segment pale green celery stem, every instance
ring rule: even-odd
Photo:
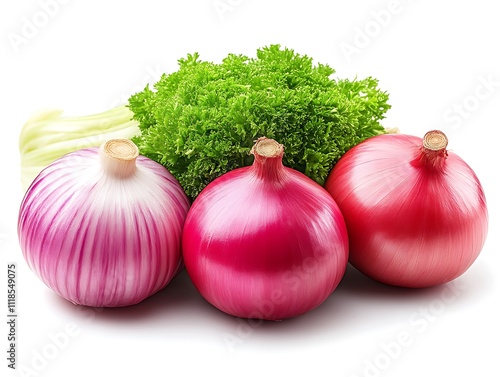
[[[62,110],[49,110],[37,112],[30,117],[24,125],[21,131],[19,141],[19,147],[21,162],[21,179],[23,187],[26,190],[38,173],[59,157],[76,150],[89,147],[97,147],[106,141],[113,138],[130,138],[140,134],[137,121],[132,120],[133,113],[124,105],[101,113],[78,117],[62,117]]]

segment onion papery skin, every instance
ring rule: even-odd
[[[301,173],[282,165],[282,154],[275,158],[260,158],[256,153],[253,166],[235,169],[221,176],[209,184],[195,200],[187,216],[183,236],[183,255],[187,271],[195,287],[208,302],[225,313],[238,317],[268,320],[282,320],[300,315],[320,305],[335,289],[344,275],[348,258],[348,239],[345,224],[339,208],[324,188]]]
[[[98,148],[86,148],[68,154],[60,158],[41,171],[29,187],[21,203],[18,222],[18,233],[21,250],[28,265],[45,284],[61,296],[75,304],[97,307],[118,307],[136,304],[164,288],[175,275],[183,268],[181,247],[182,229],[190,204],[178,182],[164,167],[149,159],[139,155],[132,163],[129,174],[123,178],[123,171],[103,168],[102,151]]]
[[[330,174],[325,185],[339,206],[345,218],[350,242],[350,263],[364,274],[380,282],[401,287],[418,288],[430,287],[446,283],[462,275],[478,257],[486,239],[488,227],[488,215],[484,191],[476,175],[469,165],[455,153],[443,149],[438,152],[427,151],[423,146],[423,139],[412,135],[392,134],[372,137],[352,148],[337,163]],[[430,131],[441,137],[440,131]]]

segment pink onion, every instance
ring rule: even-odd
[[[21,204],[18,223],[18,233],[22,253],[29,266],[41,280],[58,294],[73,303],[97,307],[115,307],[136,304],[163,288],[183,266],[181,247],[182,229],[189,206],[189,201],[177,181],[164,167],[145,157],[138,155],[138,148],[128,139],[115,139],[107,142],[100,148],[89,148],[70,153],[53,162],[38,175],[29,188]]]
[[[347,267],[348,245],[345,223],[337,205],[325,189],[301,173],[282,165],[283,146],[270,139],[260,138],[251,151],[255,157],[253,165],[231,171],[210,183],[195,200],[187,216],[183,237],[183,253],[187,271],[194,285],[207,301],[225,313],[238,317],[277,320],[298,316],[320,305],[336,289]]]
[[[486,239],[488,224],[488,216],[485,197],[481,184],[473,171],[457,154],[446,150],[448,140],[441,131],[430,131],[422,138],[401,134],[375,136],[352,148],[338,162],[327,179],[326,187],[338,204],[345,218],[350,242],[350,263],[366,275],[381,282],[402,287],[427,287],[446,283],[463,274],[477,258]]]

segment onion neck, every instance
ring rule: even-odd
[[[136,158],[138,157],[139,153],[138,147],[129,139],[111,139],[101,145],[100,149],[101,163],[103,168],[106,173],[115,177],[123,179],[132,175],[136,169]]]
[[[442,131],[437,130],[433,130],[426,133],[423,138],[422,143],[417,156],[413,162],[417,166],[423,166],[438,169],[443,168],[448,154],[447,151],[448,140],[446,136]]]
[[[284,151],[284,147],[273,139],[269,139],[265,137],[261,137],[255,143],[250,153],[254,155],[255,158],[252,167],[254,174],[260,178],[272,181],[278,181],[283,177],[285,170],[282,161]]]

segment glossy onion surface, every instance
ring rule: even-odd
[[[99,148],[89,148],[73,152],[55,161],[39,174],[29,188],[22,202],[19,215],[18,231],[21,250],[30,268],[51,288],[61,296],[76,304],[98,307],[112,307],[132,305],[138,303],[166,286],[183,265],[181,247],[182,229],[189,205],[188,200],[177,181],[165,168],[141,155],[119,167],[113,158],[103,161]]]
[[[350,263],[366,275],[381,282],[393,285],[413,288],[434,286],[453,280],[465,272],[476,259],[482,248],[487,235],[488,217],[485,197],[481,184],[472,169],[457,154],[446,150],[447,137],[439,131],[431,131],[423,138],[400,134],[375,136],[349,150],[336,165],[327,180],[326,187],[338,204],[344,216],[349,234],[350,248]],[[434,150],[424,147],[426,137],[429,143],[442,143]]]
[[[320,305],[336,288],[345,272],[348,256],[348,244],[345,223],[337,205],[326,190],[303,174],[282,165],[283,149],[278,150],[278,156],[267,157],[259,155],[258,148],[254,148],[255,159],[252,166],[237,169],[223,175],[208,185],[195,200],[186,220],[183,238],[183,253],[187,271],[197,289],[206,300],[224,312],[238,317],[277,320],[298,316]],[[272,140],[263,138],[256,142],[271,143],[277,143]]]

